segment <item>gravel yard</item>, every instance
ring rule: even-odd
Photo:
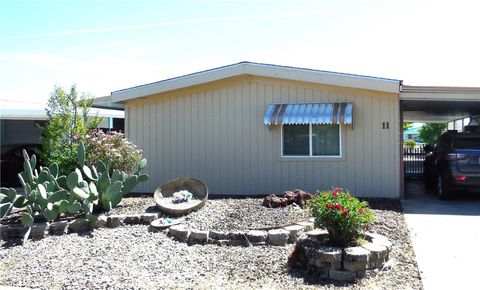
[[[302,209],[297,206],[293,206],[282,208],[269,208],[262,206],[262,198],[247,198],[243,199],[218,199],[208,200],[205,206],[200,210],[189,214],[186,218],[186,223],[190,228],[194,228],[202,230],[228,230],[235,229],[239,230],[260,229],[285,226],[308,220],[311,216],[307,211]],[[111,210],[107,215],[118,214],[131,214],[141,212],[147,212],[158,211],[153,198],[144,196],[140,197],[125,198],[120,206]]]
[[[178,289],[190,288],[201,289],[249,289],[253,288],[276,289],[296,289],[315,288],[332,289],[340,286],[344,289],[422,289],[421,282],[399,201],[370,200],[377,218],[373,230],[388,237],[394,244],[391,256],[392,268],[364,278],[357,284],[342,284],[330,281],[322,281],[305,273],[290,270],[286,264],[292,245],[281,247],[268,246],[252,247],[233,247],[210,245],[188,245],[174,240],[162,232],[150,232],[145,225],[126,226],[113,229],[103,228],[83,235],[73,234],[48,237],[38,241],[31,241],[22,247],[2,240],[0,250],[0,285],[52,289],[108,288],[113,289]],[[209,200],[205,208],[189,216],[189,225],[204,229],[223,227],[238,229],[254,227],[267,227],[280,224],[304,217],[308,217],[308,213],[295,209],[260,209],[261,199],[227,200]],[[126,198],[122,207],[114,209],[114,213],[127,213],[152,211],[153,198]]]

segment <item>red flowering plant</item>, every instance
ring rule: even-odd
[[[308,201],[308,205],[315,219],[315,227],[324,228],[329,232],[329,241],[331,245],[340,246],[346,246],[355,245],[358,239],[374,220],[374,215],[366,201],[360,201],[349,193],[341,188],[335,188],[334,190],[325,192],[319,192],[316,197]]]

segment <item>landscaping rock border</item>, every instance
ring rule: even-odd
[[[313,219],[310,220],[296,224],[277,228],[266,231],[262,230],[258,230],[240,231],[236,230],[228,232],[213,230],[208,231],[188,228],[183,224],[179,224],[173,225],[167,229],[167,234],[180,241],[190,244],[212,244],[238,246],[258,246],[263,245],[284,246],[288,243],[294,243],[301,237],[303,233],[313,229]],[[51,222],[35,223],[32,227],[29,239],[40,239],[50,235],[58,235],[70,233],[76,233],[87,232],[99,228],[116,228],[124,225],[141,224],[149,224],[152,230],[165,230],[164,228],[158,229],[151,223],[164,215],[159,212],[157,213],[131,214],[125,215],[100,215],[95,223],[90,223],[84,218],[78,218],[67,221],[63,220]],[[0,238],[4,240],[24,238],[23,237],[27,229],[20,224],[5,224],[0,226]]]
[[[365,276],[367,270],[383,268],[387,260],[393,244],[384,236],[372,233],[366,233],[367,243],[357,247],[344,248],[328,247],[322,245],[328,237],[328,231],[321,229],[314,229],[313,219],[292,225],[266,230],[256,230],[240,231],[236,230],[229,232],[214,230],[206,230],[190,229],[184,224],[175,224],[166,229],[158,229],[152,224],[164,214],[159,213],[152,213],[121,215],[99,216],[94,225],[84,218],[77,218],[69,221],[61,220],[60,221],[35,223],[32,227],[29,239],[41,239],[49,235],[57,235],[86,232],[99,228],[116,228],[125,225],[142,224],[149,225],[152,231],[165,230],[168,235],[179,241],[190,244],[211,244],[233,246],[262,246],[266,245],[283,247],[289,244],[297,243],[294,253],[297,257],[291,258],[293,266],[305,267],[322,277],[340,281],[351,281]],[[0,226],[0,237],[4,240],[23,238],[27,229],[20,224],[8,224]]]
[[[78,233],[87,232],[97,228],[102,228],[106,227],[111,228],[122,226],[125,224],[150,224],[151,221],[159,218],[163,214],[159,213],[146,213],[142,214],[122,215],[109,215],[111,216],[100,215],[95,223],[91,223],[83,217],[69,220],[62,220],[50,222],[41,222],[33,224],[29,238],[32,239],[40,239],[50,235],[59,235],[73,233]],[[15,224],[4,224],[0,225],[0,238],[3,240],[16,239],[23,238],[27,230],[22,224],[17,223]]]
[[[298,224],[267,230],[259,230],[239,231],[237,230],[228,232],[213,230],[208,231],[188,228],[183,224],[171,226],[167,231],[167,234],[179,241],[188,243],[189,244],[211,244],[235,246],[260,246],[264,245],[279,246],[284,246],[288,243],[295,243],[301,236],[305,229],[308,230],[313,227],[313,222],[302,222],[302,224]]]

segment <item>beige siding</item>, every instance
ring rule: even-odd
[[[241,77],[128,102],[126,106],[126,124],[127,136],[143,149],[149,164],[147,169],[151,176],[150,180],[138,187],[138,191],[151,192],[164,181],[181,176],[193,176],[206,181],[212,194],[258,194],[281,193],[286,189],[300,188],[313,192],[317,189],[328,189],[334,186],[343,186],[358,196],[389,197],[400,197],[399,108],[398,94],[393,94],[257,77]],[[354,129],[342,125],[342,158],[318,159],[301,158],[291,159],[281,158],[281,129],[278,125],[269,128],[263,124],[263,117],[268,104],[275,102],[291,103],[298,102],[328,102],[349,101],[354,103]],[[389,122],[390,130],[382,130],[382,122]]]

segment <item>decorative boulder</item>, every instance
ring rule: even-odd
[[[272,194],[264,198],[262,206],[273,208],[280,207],[285,207],[288,205],[296,204],[302,208],[306,206],[306,200],[310,199],[314,196],[300,189],[296,189],[292,191],[285,191],[282,197],[279,197],[274,194]]]
[[[287,204],[291,204],[295,203],[301,207],[303,207],[302,208],[306,206],[306,200],[310,200],[313,196],[310,194],[304,191],[299,189],[296,189],[292,191],[287,191],[283,193],[283,197],[287,199]]]
[[[263,203],[262,205],[269,208],[286,207],[287,205],[287,200],[286,198],[278,197],[274,194],[272,194],[264,198]]]

